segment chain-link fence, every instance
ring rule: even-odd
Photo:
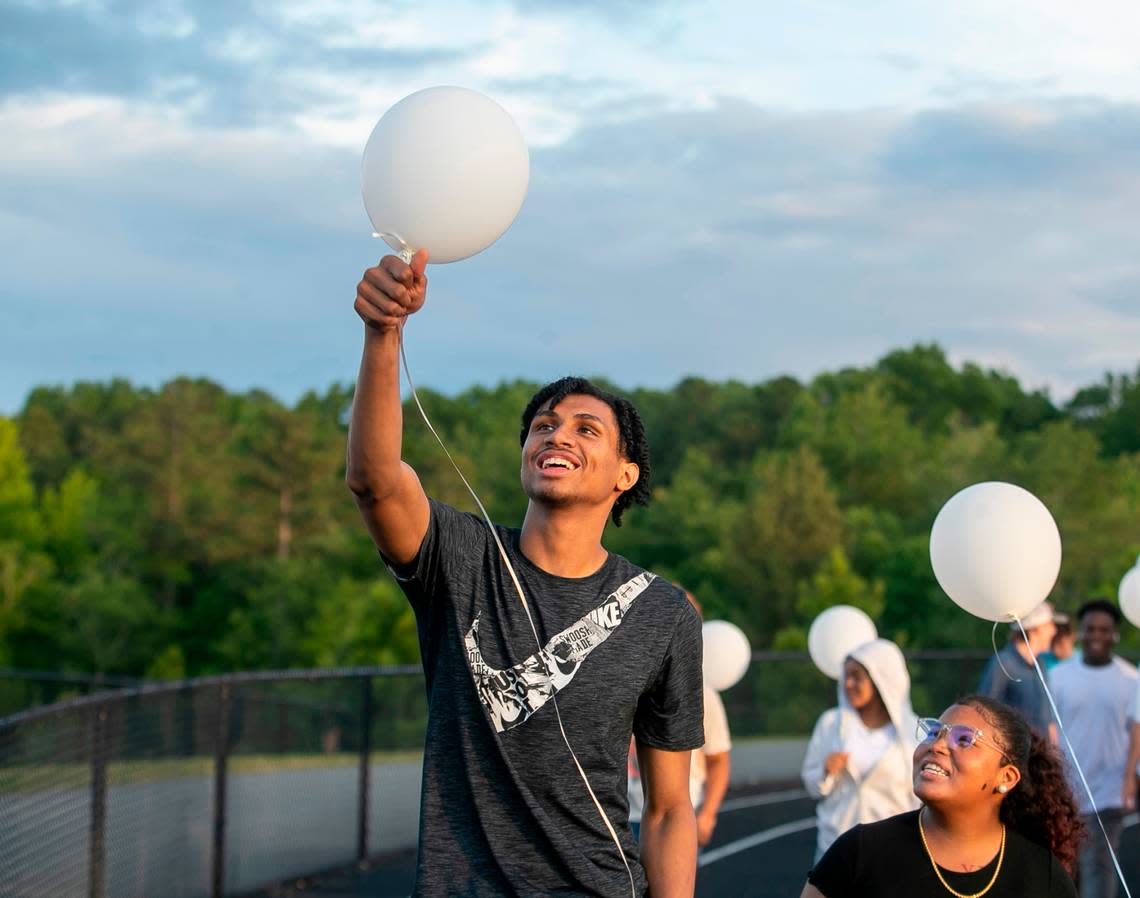
[[[417,815],[419,758],[426,712],[419,668],[372,669],[245,674],[105,691],[0,718],[0,894],[6,898],[166,896],[170,898],[231,895],[406,846],[409,821]]]
[[[422,676],[418,667],[238,674],[98,692],[0,717],[0,897],[5,898],[217,898],[235,895],[415,845],[421,750],[426,714]],[[836,703],[836,684],[820,675],[805,653],[756,652],[744,680],[724,695],[735,740],[775,737],[805,740],[820,712]],[[937,715],[958,696],[974,689],[990,652],[909,652],[913,705],[920,714]]]
[[[144,685],[144,681],[133,678],[52,671],[0,668],[0,718],[32,707],[50,704],[108,689]]]

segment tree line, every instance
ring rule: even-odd
[[[994,478],[1018,483],[1038,495],[1052,511],[1062,533],[1065,560],[1053,600],[1070,610],[1089,597],[1110,597],[1140,549],[1140,373],[1107,376],[1061,405],[1005,374],[967,363],[955,369],[938,346],[922,345],[890,353],[873,365],[823,374],[805,384],[786,376],[755,384],[687,378],[670,389],[624,390],[643,414],[653,454],[654,502],[607,532],[608,547],[692,589],[710,617],[730,619],[744,628],[755,648],[802,649],[811,619],[837,602],[859,605],[878,621],[882,633],[909,647],[989,646],[989,626],[956,609],[935,583],[928,558],[929,527],[942,503],[964,485]],[[262,390],[235,394],[205,379],[177,378],[154,390],[120,380],[35,388],[17,415],[0,419],[0,666],[170,678],[227,670],[416,662],[415,624],[405,601],[377,557],[344,484],[344,449],[352,386],[339,384],[287,406]],[[519,414],[538,384],[516,381],[447,395],[421,390],[429,415],[496,520],[517,525],[526,506],[519,485]],[[431,495],[466,509],[473,504],[411,404],[405,408],[405,453]]]

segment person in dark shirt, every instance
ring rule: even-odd
[[[1016,622],[1010,625],[1009,643],[990,658],[976,691],[980,694],[1005,703],[1021,712],[1035,731],[1057,743],[1057,734],[1045,690],[1040,681],[1034,665],[1034,656],[1042,656],[1051,646],[1056,631],[1054,607],[1046,600],[1022,618],[1020,627]]]
[[[392,255],[366,271],[357,289],[355,309],[364,322],[365,341],[349,432],[346,477],[368,530],[415,612],[428,701],[415,898],[644,898],[692,898],[695,880],[697,829],[689,794],[690,751],[703,744],[701,690],[701,622],[681,589],[603,548],[602,535],[609,518],[618,526],[628,505],[648,502],[650,462],[643,424],[632,404],[580,378],[564,378],[539,390],[522,413],[520,474],[528,505],[521,529],[496,526],[427,497],[414,470],[403,462],[399,362],[401,328],[425,302],[427,253],[421,250],[408,265]],[[632,732],[637,741],[647,800],[638,850],[627,825],[626,753]]]
[[[1071,876],[1084,830],[1057,751],[1015,709],[984,696],[969,696],[949,708],[938,720],[920,719],[920,743],[914,754],[915,793],[923,803],[921,809],[850,829],[836,841],[810,872],[801,898],[940,898],[946,896],[1004,898],[1077,898]]]

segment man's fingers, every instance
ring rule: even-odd
[[[408,287],[394,279],[389,272],[379,267],[367,269],[362,281],[358,286],[358,292],[362,292],[369,297],[374,295],[396,301],[407,308],[412,305],[413,298]]]
[[[404,318],[409,314],[408,310],[402,305],[378,293],[367,285],[362,285],[357,294],[357,305],[364,303],[379,316],[391,318]]]
[[[414,278],[414,274],[411,267],[401,259],[393,255],[388,255],[383,258],[377,267],[386,272],[393,280],[406,286],[410,286]]]
[[[424,304],[427,280],[423,273],[427,258],[427,251],[420,251],[413,259],[414,268],[393,255],[385,256],[377,266],[367,269],[357,287],[357,312],[366,320],[379,324],[384,323],[391,324],[393,319],[402,319],[419,310]]]

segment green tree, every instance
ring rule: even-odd
[[[11,663],[13,639],[26,622],[29,601],[35,590],[46,585],[54,573],[49,559],[41,550],[43,534],[42,522],[24,454],[19,444],[17,423],[0,416],[0,663]]]
[[[802,447],[788,452],[760,452],[753,461],[745,498],[726,520],[724,566],[741,624],[755,645],[768,645],[774,633],[794,621],[797,583],[811,574],[842,538],[842,520],[836,497],[820,460],[810,448]]]
[[[925,494],[930,444],[921,431],[909,422],[904,408],[891,400],[881,385],[872,381],[855,391],[842,393],[825,404],[814,390],[802,396],[786,428],[785,441],[809,446],[819,455],[837,488],[843,505],[873,505],[889,509],[905,518],[922,514],[926,508]]]

